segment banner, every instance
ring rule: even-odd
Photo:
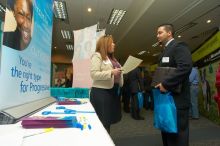
[[[0,76],[1,74],[1,66],[2,62],[1,64],[2,52],[2,43],[3,29],[3,22],[0,16]]]
[[[208,55],[199,60],[195,63],[197,67],[198,65],[199,69],[201,67],[203,67],[212,63],[215,62],[215,61],[220,59],[220,48],[217,49],[213,52],[210,54],[206,54]]]
[[[217,32],[216,34],[203,45],[192,54],[192,60],[195,62],[201,59],[209,54],[213,52],[220,47],[220,32]]]
[[[96,37],[97,25],[93,25],[95,26],[88,27],[80,30],[73,31],[74,35],[74,52],[73,61],[76,60],[80,60],[89,59],[92,54],[94,53],[96,46]]]
[[[96,40],[97,42],[99,38],[105,35],[105,31],[107,30],[104,29],[98,32],[96,32]]]
[[[95,26],[88,27],[80,30],[73,31],[74,35],[74,54],[72,62],[73,64],[73,87],[90,88],[92,84],[92,81],[90,75],[90,68],[91,64],[90,60],[91,55],[95,52],[96,47],[96,43],[97,39],[98,39],[105,34],[105,30],[101,31],[97,33],[97,25],[93,25]]]
[[[15,20],[15,25],[9,27],[4,31],[3,36],[2,52],[1,61],[0,86],[1,91],[0,94],[0,110],[10,107],[22,104],[36,100],[48,97],[50,96],[50,75],[51,53],[52,32],[53,16],[53,0],[7,0],[5,19],[4,25],[9,24],[11,20]],[[22,11],[22,15],[19,13]],[[13,13],[15,15],[10,15]]]

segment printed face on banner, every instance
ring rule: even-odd
[[[13,49],[20,50],[24,50],[29,44],[30,43],[32,34],[31,33],[33,28],[32,27],[33,5],[32,0],[14,0],[14,3],[8,6],[11,6],[11,8],[7,8],[13,11],[12,12],[8,11],[6,13],[6,17],[13,17],[13,16],[9,14],[13,12],[14,18],[6,18],[6,25],[11,19],[15,19],[16,21],[16,29],[14,30],[7,30],[7,32],[4,32],[4,37],[3,44]]]

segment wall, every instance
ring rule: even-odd
[[[215,86],[216,78],[216,73],[219,66],[220,61],[218,59],[218,61],[211,63],[210,64],[200,68],[199,67],[201,83],[200,85],[199,100],[199,105],[200,113],[212,121],[216,123],[220,124],[220,117],[218,109],[218,106],[214,99],[214,95],[218,94],[217,93],[217,90]],[[207,81],[207,84],[205,84],[204,79],[208,80]]]

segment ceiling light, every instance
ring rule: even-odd
[[[197,26],[197,23],[191,22],[183,26],[177,30],[176,29],[175,34],[180,34],[185,31],[195,26],[196,24]]]
[[[124,16],[126,12],[125,10],[117,9],[113,9],[108,20],[108,24],[116,25],[120,25],[119,24]]]
[[[138,55],[142,55],[147,51],[142,51],[138,53]]]
[[[5,21],[5,19],[6,7],[2,5],[4,4],[1,4],[4,2],[0,2],[0,19],[1,21]],[[6,3],[6,2],[5,1],[5,3]]]
[[[93,10],[90,8],[88,8],[87,11],[90,12]]]
[[[183,36],[179,35],[178,34],[178,38],[181,38]]]
[[[154,47],[155,47],[159,45],[159,42],[156,42],[156,43],[151,46]]]
[[[210,19],[205,22],[207,23],[211,23],[211,20]]]
[[[0,11],[1,13],[5,13],[6,12],[6,8],[0,3]]]
[[[72,36],[71,35],[70,31],[66,30],[61,30],[61,32],[63,39],[71,39]]]
[[[161,53],[155,53],[151,56],[155,56],[154,57],[159,55]]]
[[[56,18],[61,19],[67,19],[67,12],[66,5],[65,1],[61,1],[55,0],[54,3],[54,14]]]
[[[71,44],[66,44],[66,46],[67,50],[72,51],[73,49],[73,45]]]

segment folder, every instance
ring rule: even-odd
[[[176,69],[177,68],[171,67],[157,67],[153,76],[151,86],[154,87],[158,84],[163,82],[165,79],[170,77],[175,73]],[[174,88],[169,91],[171,91],[175,93],[179,93],[181,92],[182,84],[180,84]]]

